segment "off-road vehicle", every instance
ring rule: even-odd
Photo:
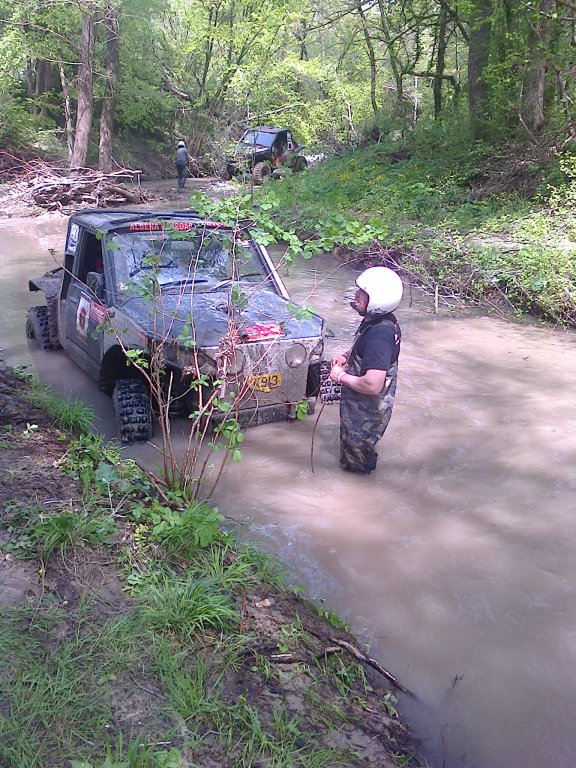
[[[228,179],[243,174],[250,173],[255,184],[259,184],[267,177],[281,174],[281,167],[288,167],[294,172],[303,171],[308,165],[308,161],[302,153],[303,147],[297,145],[289,129],[260,126],[245,131],[226,162],[226,175]]]
[[[63,266],[29,282],[29,289],[46,293],[46,306],[32,307],[28,313],[26,333],[45,349],[63,348],[74,361],[96,379],[100,388],[113,396],[121,441],[148,440],[152,433],[152,405],[159,399],[150,388],[143,371],[159,371],[173,415],[195,413],[216,389],[230,401],[233,414],[245,426],[295,418],[316,388],[318,363],[323,349],[324,319],[291,303],[284,285],[265,248],[244,229],[227,227],[191,212],[160,212],[88,210],[74,214],[69,221]],[[209,417],[218,421],[218,411]]]

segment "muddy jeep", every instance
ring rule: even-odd
[[[30,291],[44,291],[47,304],[29,309],[26,331],[45,350],[61,348],[97,381],[100,388],[113,396],[120,440],[127,442],[148,440],[152,433],[152,406],[160,408],[160,398],[149,385],[155,371],[171,416],[196,414],[215,392],[230,404],[226,407],[245,426],[296,418],[315,391],[319,361],[323,350],[324,320],[316,314],[296,309],[265,248],[244,230],[227,227],[191,212],[162,213],[158,212],[87,210],[73,215],[69,221],[63,266],[29,282]],[[225,411],[211,411],[209,418],[216,423],[227,417]]]
[[[302,153],[303,146],[298,146],[292,136],[290,130],[261,126],[246,130],[226,162],[226,176],[228,180],[243,174],[250,173],[255,184],[261,184],[265,178],[281,174],[282,167],[290,168],[294,172],[303,171],[308,165],[308,161]]]

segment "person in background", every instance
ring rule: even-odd
[[[184,188],[187,175],[187,169],[189,157],[186,147],[185,142],[181,140],[178,143],[176,154],[176,165],[178,180],[178,186],[181,190]]]
[[[364,271],[356,281],[357,290],[351,306],[363,317],[350,352],[333,356],[330,380],[341,384],[340,417],[340,463],[343,470],[361,474],[368,474],[376,468],[377,459],[376,444],[383,435],[391,418],[397,382],[397,374],[401,340],[401,330],[393,311],[399,306],[403,291],[402,281],[394,271],[386,267],[373,267]]]

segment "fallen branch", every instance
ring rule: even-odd
[[[336,638],[330,637],[330,642],[346,651],[356,659],[373,668],[382,675],[399,690],[406,694],[414,695],[407,689],[389,672],[376,660],[368,656],[359,649],[346,641]]]
[[[107,174],[89,168],[75,169],[69,172],[54,166],[50,166],[39,160],[18,162],[18,159],[4,153],[0,158],[2,168],[10,180],[10,187],[4,199],[11,202],[30,204],[49,210],[58,210],[67,213],[86,206],[106,207],[128,203],[138,204],[147,201],[147,196],[139,185],[141,171],[123,168]],[[128,182],[130,186],[126,186],[121,182]]]

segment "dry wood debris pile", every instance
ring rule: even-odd
[[[140,171],[122,168],[108,174],[89,168],[82,168],[71,171],[37,159],[24,161],[5,152],[0,152],[0,181],[10,181],[3,190],[0,186],[0,198],[4,206],[9,205],[35,206],[50,211],[60,211],[67,214],[84,207],[108,207],[127,203],[134,204],[146,202],[148,197],[139,185]]]

